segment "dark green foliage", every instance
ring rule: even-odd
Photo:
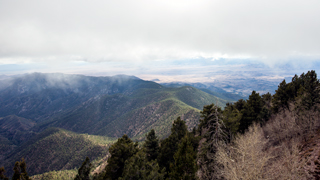
[[[247,128],[254,122],[262,122],[262,121],[266,115],[264,114],[267,113],[265,110],[263,111],[264,102],[263,102],[262,98],[259,94],[254,91],[253,91],[246,103],[244,107],[245,108],[241,110],[242,114],[242,118],[240,119],[239,132],[244,133]]]
[[[272,95],[268,92],[267,94],[263,94],[262,97],[263,103],[264,101],[264,106],[268,109],[270,109],[272,105]]]
[[[147,155],[144,150],[145,149],[142,149],[126,161],[125,164],[122,177],[119,178],[119,180],[136,180],[163,180],[164,178],[165,173],[165,169],[160,170],[160,168],[158,164],[155,160],[148,161],[147,156]]]
[[[283,80],[279,85],[277,91],[276,89],[276,93],[274,94],[272,102],[273,102],[273,108],[274,112],[278,112],[280,108],[287,108],[288,106],[289,97],[287,91],[288,93],[288,87],[285,80]]]
[[[271,115],[272,103],[272,97],[270,93],[265,94],[261,96],[257,93],[254,90],[249,97],[247,101],[241,99],[235,103],[230,105],[228,102],[223,112],[223,121],[226,127],[226,130],[230,139],[233,136],[238,132],[242,133],[254,122],[265,123],[269,119]]]
[[[221,121],[222,124],[223,114],[223,112],[221,108],[212,104],[210,105],[204,106],[203,111],[199,112],[201,113],[200,118],[200,123],[198,126],[198,130],[201,136],[208,138],[209,138],[215,133],[214,126],[215,122],[217,121]]]
[[[315,104],[320,102],[320,83],[318,79],[317,78],[317,73],[316,75],[315,71],[309,71],[306,75],[303,74],[299,77],[302,79],[303,83],[304,86],[300,86],[300,92],[298,95],[302,96],[301,98],[303,106],[306,108],[304,109],[310,110]]]
[[[221,109],[213,104],[205,106],[203,111],[201,111],[201,117],[199,126],[199,130],[201,135],[204,140],[200,145],[200,150],[197,155],[197,161],[199,165],[200,170],[202,179],[208,179],[213,177],[212,175],[214,172],[213,168],[212,168],[215,164],[214,156],[216,152],[218,146],[220,142],[224,142],[228,141],[227,135],[223,121],[223,113]]]
[[[106,171],[104,178],[104,179],[111,180],[117,179],[122,176],[123,170],[124,169],[125,161],[129,159],[131,157],[138,152],[138,144],[133,142],[132,141],[127,135],[123,135],[122,138],[119,138],[118,141],[109,148],[109,152],[111,156],[108,160],[108,164],[105,169]]]
[[[174,154],[177,150],[178,148],[178,144],[183,137],[185,136],[188,131],[187,132],[187,127],[184,122],[179,116],[174,122],[171,129],[171,133],[169,137],[161,141],[160,152],[158,159],[159,164],[161,168],[166,168],[168,171],[170,167],[170,163],[173,163],[174,161]]]
[[[234,103],[235,108],[239,110],[240,111],[245,108],[246,101],[242,99],[238,100],[238,101]]]
[[[235,104],[227,104],[223,112],[223,120],[225,127],[226,125],[226,130],[230,140],[233,136],[235,136],[238,131],[240,122],[241,117],[242,119],[242,114],[239,109],[237,109]]]
[[[285,80],[278,86],[278,90],[276,90],[276,92],[273,96],[273,100],[272,100],[274,112],[278,112],[281,108],[289,108],[289,101],[293,101],[300,102],[300,107],[303,107],[309,111],[312,106],[313,108],[315,104],[320,102],[320,94],[319,96],[320,91],[319,86],[320,84],[315,71],[313,70],[312,70],[302,74],[298,77],[296,74],[292,79],[292,82],[287,84],[286,84]]]
[[[5,172],[6,172],[4,168],[5,167],[0,167],[0,180],[9,180],[9,178],[5,176]]]
[[[146,135],[146,139],[144,145],[144,149],[145,147],[146,154],[148,161],[154,160],[157,159],[159,152],[159,141],[155,133],[154,129],[153,129]]]
[[[74,180],[90,180],[90,172],[92,168],[92,163],[91,165],[90,160],[87,156],[84,162],[83,162],[81,167],[79,168],[78,173],[75,178]]]
[[[23,157],[20,162],[18,160],[15,164],[13,169],[14,173],[12,179],[13,180],[31,180],[30,176],[29,178],[27,171],[26,170],[27,167],[24,159]]]
[[[185,135],[188,131],[187,132],[187,127],[185,123],[186,122],[180,119],[182,118],[178,117],[173,123],[171,130],[171,135],[169,136],[175,137],[179,140],[181,140]]]
[[[200,116],[200,122],[198,126],[198,130],[201,136],[205,135],[207,131],[208,126],[207,126],[209,121],[213,116],[214,110],[215,112],[215,108],[216,106],[213,104],[209,104],[211,105],[207,105],[203,107],[203,110],[199,113],[201,113]],[[218,111],[220,115],[221,116],[222,111],[220,107],[217,107],[217,112]],[[220,118],[222,117],[220,117],[218,117]]]
[[[180,179],[191,180],[195,179],[195,173],[197,169],[196,160],[196,153],[193,146],[192,141],[190,140],[188,135],[186,135],[181,141],[178,147],[177,151],[174,155],[174,163],[171,163],[170,166],[171,171],[169,175],[170,179]]]

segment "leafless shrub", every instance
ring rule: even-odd
[[[269,160],[273,157],[267,152],[263,151],[264,147],[268,140],[264,137],[263,132],[260,126],[254,123],[244,135],[239,135],[234,141],[231,145],[227,146],[223,145],[219,146],[216,155],[216,161],[220,163],[221,166],[216,167],[216,171],[221,173],[225,179],[236,180],[252,180],[265,179],[265,167]]]
[[[310,152],[306,151],[314,151],[313,147],[317,147],[320,125],[320,113],[318,105],[308,109],[301,107],[296,104],[290,103],[289,108],[283,109],[278,113],[272,116],[266,124],[261,127],[255,123],[244,135],[239,135],[229,144],[220,143],[215,154],[214,174],[211,178],[220,176],[224,179],[240,180],[267,179],[290,179],[294,180],[313,179],[317,177],[313,174],[318,173],[318,168],[315,164],[319,162],[307,156]],[[320,151],[316,149],[313,153],[315,157],[320,159]],[[308,162],[312,162],[314,162],[313,166],[314,172]],[[312,141],[312,147],[306,149],[309,145]]]
[[[301,156],[300,151],[299,138],[294,138],[289,141],[282,141],[281,145],[268,147],[268,139],[265,138],[262,128],[258,125],[255,124],[250,127],[248,132],[243,135],[238,135],[234,142],[228,146],[223,145],[219,146],[216,156],[216,161],[220,163],[221,166],[216,166],[216,173],[220,173],[225,179],[236,180],[280,179],[289,179],[296,180],[310,179],[310,175],[306,169],[306,164],[307,160]]]
[[[320,112],[315,109],[306,110],[302,110],[296,107],[292,106],[292,107],[288,109],[284,109],[277,114],[270,118],[270,119],[263,128],[264,130],[265,136],[269,139],[270,145],[278,145],[293,138],[302,140],[306,141],[307,136],[311,133],[315,131],[320,128]]]
[[[269,164],[266,169],[265,174],[265,178],[268,179],[283,179],[298,180],[309,179],[312,177],[311,176],[305,168],[306,166],[307,161],[304,157],[300,155],[300,151],[299,144],[296,140],[292,139],[290,142],[282,143],[282,145],[271,149],[272,154],[277,156],[274,157],[269,163]]]
[[[284,110],[280,113],[279,113],[271,118],[267,124],[263,127],[264,131],[265,137],[267,137],[272,145],[278,145],[283,141],[287,139],[289,139],[295,136],[297,136],[301,133],[301,129],[298,125],[296,119],[295,120],[296,117],[294,113],[288,110]]]

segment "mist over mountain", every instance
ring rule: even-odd
[[[254,1],[250,0],[236,1],[150,1],[146,0],[130,1],[34,1],[16,0],[12,1],[0,1],[0,179],[6,179],[5,170],[12,180],[28,179],[27,171],[36,180],[92,179],[96,180],[115,179],[310,179],[320,179],[320,82],[315,72],[320,72],[320,19],[320,0],[304,1]]]
[[[214,103],[223,108],[227,102],[233,102],[241,98],[241,96],[228,93],[219,89],[204,89],[201,84],[185,84],[175,85],[169,84],[163,85],[150,81],[146,81],[133,76],[121,75],[106,77],[96,77],[80,75],[70,75],[58,73],[32,73],[11,77],[6,77],[0,81],[0,139],[1,143],[0,150],[1,154],[0,161],[7,163],[18,161],[22,157],[31,163],[29,168],[34,168],[39,163],[46,163],[50,166],[42,165],[31,171],[31,174],[43,173],[52,170],[72,169],[78,165],[82,159],[93,151],[102,154],[108,149],[104,143],[110,141],[104,141],[91,143],[92,139],[80,139],[86,135],[97,135],[95,139],[102,139],[110,137],[120,137],[125,134],[134,139],[140,141],[144,139],[146,133],[153,129],[157,132],[159,137],[163,138],[168,136],[173,121],[179,116],[186,122],[189,130],[197,126],[200,115],[200,111],[204,105]],[[83,149],[75,161],[73,153],[78,148]],[[45,159],[38,156],[51,156],[57,153],[57,159]],[[75,141],[83,141],[84,147],[74,146]],[[52,151],[40,152],[46,146],[51,147]],[[9,167],[9,164],[0,164],[2,166]],[[89,155],[94,159],[99,156]],[[216,93],[212,90],[221,90]],[[52,161],[57,162],[52,165]]]
[[[241,96],[229,97],[223,95],[211,93],[207,93],[190,86],[168,87],[149,81],[145,81],[133,76],[120,75],[109,77],[94,77],[79,75],[51,74],[33,73],[11,79],[3,80],[1,84],[0,97],[0,117],[12,115],[16,115],[20,117],[31,119],[37,123],[33,130],[40,131],[44,129],[48,126],[59,127],[82,133],[87,133],[114,136],[120,136],[124,133],[131,133],[127,130],[123,131],[123,126],[117,130],[115,123],[129,121],[133,122],[146,121],[150,118],[156,123],[157,117],[164,118],[162,114],[166,114],[168,123],[178,116],[185,116],[187,121],[190,120],[187,114],[193,119],[197,119],[196,115],[205,104],[216,103],[223,108],[227,101],[236,101]],[[137,123],[133,129],[131,123],[127,122],[128,128],[134,131],[140,131],[132,134],[134,136],[147,132],[152,126],[146,126],[148,128],[140,132],[141,126]],[[110,131],[101,130],[106,128],[113,123]],[[176,108],[175,112],[167,113]],[[160,127],[160,123],[156,126]]]

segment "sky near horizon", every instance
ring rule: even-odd
[[[299,68],[303,65],[306,69],[311,68],[320,60],[320,0],[303,0],[259,0],[199,0],[195,1],[183,0],[172,1],[156,0],[125,0],[109,1],[95,0],[89,1],[79,0],[57,1],[32,0],[28,1],[20,0],[14,1],[0,0],[0,74],[13,74],[29,72],[55,72],[97,75],[129,74],[149,78],[166,78],[170,82],[170,76],[174,76],[189,80],[193,77],[203,77],[218,70],[235,70],[244,65],[236,62],[252,62],[268,66],[269,70],[276,66],[288,65]],[[282,76],[286,74],[282,68]]]

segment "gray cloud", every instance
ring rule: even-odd
[[[129,1],[122,0],[116,1],[92,1],[76,0],[64,1],[60,0],[54,1],[10,1],[0,0],[0,63],[52,62],[79,61],[99,62],[104,61],[132,61],[189,59],[202,57],[216,59],[222,58],[227,59],[256,59],[269,63],[293,59],[315,60],[320,58],[320,17],[320,1],[316,0],[303,1],[287,0],[278,1],[272,0],[267,1],[247,0],[238,1],[234,0],[196,1],[149,1],[145,0]]]

